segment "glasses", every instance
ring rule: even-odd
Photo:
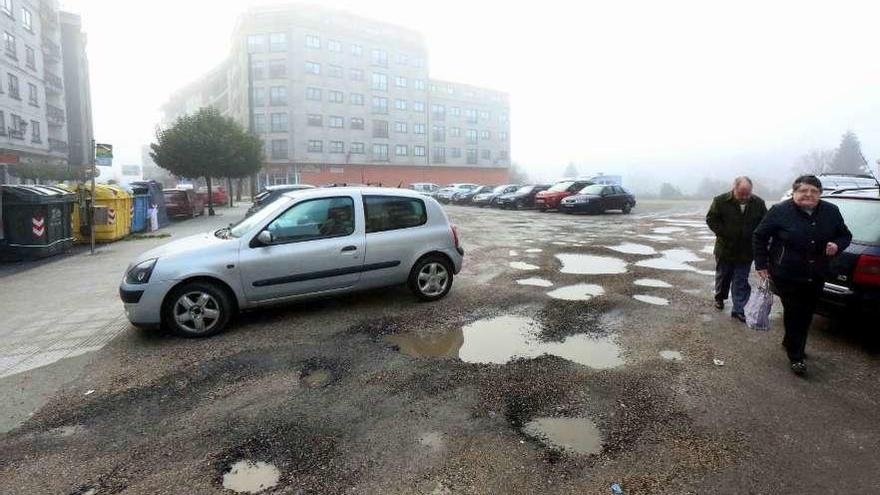
[[[799,188],[798,190],[794,191],[795,194],[804,195],[819,195],[820,191],[818,189],[814,188]]]

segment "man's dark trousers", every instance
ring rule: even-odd
[[[715,300],[721,302],[727,299],[729,293],[731,293],[733,302],[732,314],[744,315],[744,307],[750,297],[751,289],[749,282],[749,275],[751,268],[751,262],[747,263],[738,263],[716,259],[715,286]]]

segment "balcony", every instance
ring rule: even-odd
[[[47,91],[58,93],[61,93],[63,90],[63,81],[61,77],[47,70],[46,69],[44,75]]]
[[[66,118],[64,110],[51,104],[46,105],[47,109],[46,114],[49,125],[53,125],[60,126],[66,123]]]
[[[61,49],[59,45],[50,39],[44,36],[42,39],[42,49],[46,62],[59,62],[61,59]]]
[[[53,152],[68,153],[68,143],[65,141],[49,138],[48,141],[49,147],[49,151]]]

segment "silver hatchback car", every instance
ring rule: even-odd
[[[222,330],[239,310],[313,297],[406,283],[419,299],[430,301],[444,297],[450,290],[454,275],[460,272],[464,255],[455,226],[450,223],[442,207],[433,199],[410,190],[374,188],[326,188],[290,192],[235,225],[212,232],[180,239],[146,252],[129,265],[120,286],[120,293],[128,319],[136,326],[163,325],[181,335],[198,337],[212,335]]]

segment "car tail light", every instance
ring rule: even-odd
[[[854,273],[853,281],[857,284],[864,285],[880,285],[880,256],[866,255],[860,255],[858,258]]]
[[[451,231],[454,243],[454,245],[456,248],[460,247],[460,242],[458,233],[456,225],[452,224],[451,225]]]

